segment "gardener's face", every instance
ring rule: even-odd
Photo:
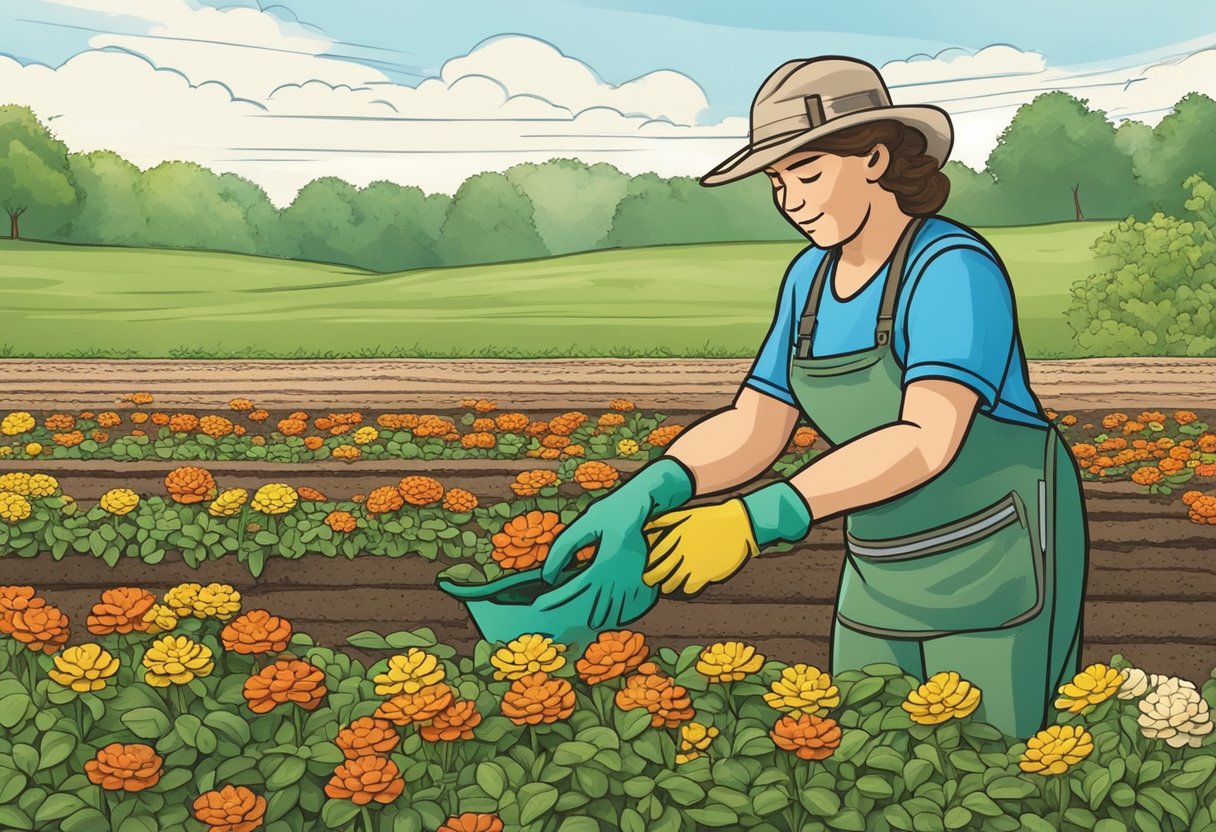
[[[764,168],[774,188],[774,200],[778,208],[792,224],[821,248],[836,246],[856,233],[865,220],[875,188],[888,160],[885,146],[879,144],[870,155],[853,156],[811,151],[795,152]]]

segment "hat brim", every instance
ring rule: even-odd
[[[936,161],[939,169],[945,164],[953,143],[953,130],[949,115],[941,108],[931,105],[908,105],[875,108],[851,113],[833,119],[815,128],[796,133],[767,145],[747,145],[700,178],[700,185],[709,186],[725,184],[755,173],[805,144],[842,129],[880,120],[894,119],[916,129],[926,137],[926,154]]]

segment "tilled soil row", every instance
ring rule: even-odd
[[[127,393],[152,391],[159,407],[220,408],[233,398],[249,398],[263,408],[406,409],[454,408],[461,399],[488,398],[503,407],[561,410],[603,407],[613,398],[627,398],[644,408],[708,411],[731,404],[755,359],[671,359],[659,358],[246,360],[44,359],[0,359],[0,380],[4,385],[6,402],[25,408],[95,408],[119,405]],[[1057,409],[1125,407],[1216,408],[1216,358],[1151,358],[1119,357],[1066,360],[1028,360],[1031,389],[1044,404]]]

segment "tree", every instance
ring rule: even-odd
[[[356,202],[363,223],[368,225],[365,249],[360,253],[358,263],[362,267],[384,272],[430,267],[440,264],[435,248],[446,213],[453,199],[442,193],[427,195],[418,186],[405,186],[381,180],[370,184],[359,192]]]
[[[88,153],[74,153],[69,155],[71,175],[76,184],[79,197],[79,209],[69,221],[59,229],[59,237],[74,242],[115,245],[142,245],[146,243],[146,223],[141,202],[137,193],[141,170],[112,151],[99,150]]]
[[[947,201],[941,212],[967,225],[976,226],[999,224],[1000,214],[994,207],[995,181],[987,170],[977,171],[956,160],[951,160],[946,162],[942,169],[951,183]]]
[[[472,176],[460,185],[447,212],[436,247],[441,262],[445,265],[498,262],[545,257],[549,253],[534,224],[532,201],[502,173],[487,172]]]
[[[0,205],[10,217],[10,238],[19,239],[19,219],[29,208],[50,209],[69,205],[76,200],[76,191],[71,181],[66,146],[55,138],[36,118],[29,107],[9,105],[0,107]]]
[[[246,224],[244,208],[237,202],[225,197],[226,187],[214,172],[193,162],[168,161],[147,170],[141,176],[136,189],[146,221],[148,245],[251,253],[255,250],[254,233]]]
[[[617,204],[627,191],[630,177],[611,164],[599,163],[592,165],[577,159],[559,158],[542,163],[520,163],[507,169],[504,174],[533,202],[536,230],[547,248],[553,255],[592,250],[608,231]]]
[[[1136,203],[1136,184],[1131,159],[1115,145],[1115,129],[1101,110],[1089,110],[1083,102],[1064,92],[1049,92],[1020,107],[988,158],[987,167],[996,182],[994,205],[1000,213],[1000,219],[1009,224],[1038,223],[1078,218],[1078,205],[1084,207],[1084,215],[1093,218],[1118,218],[1127,216]]]
[[[1153,128],[1151,142],[1137,142],[1133,155],[1135,170],[1146,192],[1145,217],[1157,211],[1173,216],[1185,216],[1188,191],[1182,184],[1192,175],[1199,172],[1210,181],[1216,181],[1216,155],[1213,151],[1213,142],[1216,135],[1216,101],[1202,93],[1189,93],[1178,101],[1170,112]]]

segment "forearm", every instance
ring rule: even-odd
[[[754,479],[769,469],[779,454],[772,451],[770,444],[760,445],[755,436],[756,426],[752,416],[729,407],[704,419],[692,427],[681,432],[668,448],[664,455],[673,456],[690,469],[695,475],[694,497],[710,495],[735,488]]]
[[[923,428],[910,423],[895,423],[854,439],[817,456],[789,479],[789,483],[803,498],[816,522],[862,507],[881,502],[907,492],[936,475],[942,468],[925,449],[931,445]]]

